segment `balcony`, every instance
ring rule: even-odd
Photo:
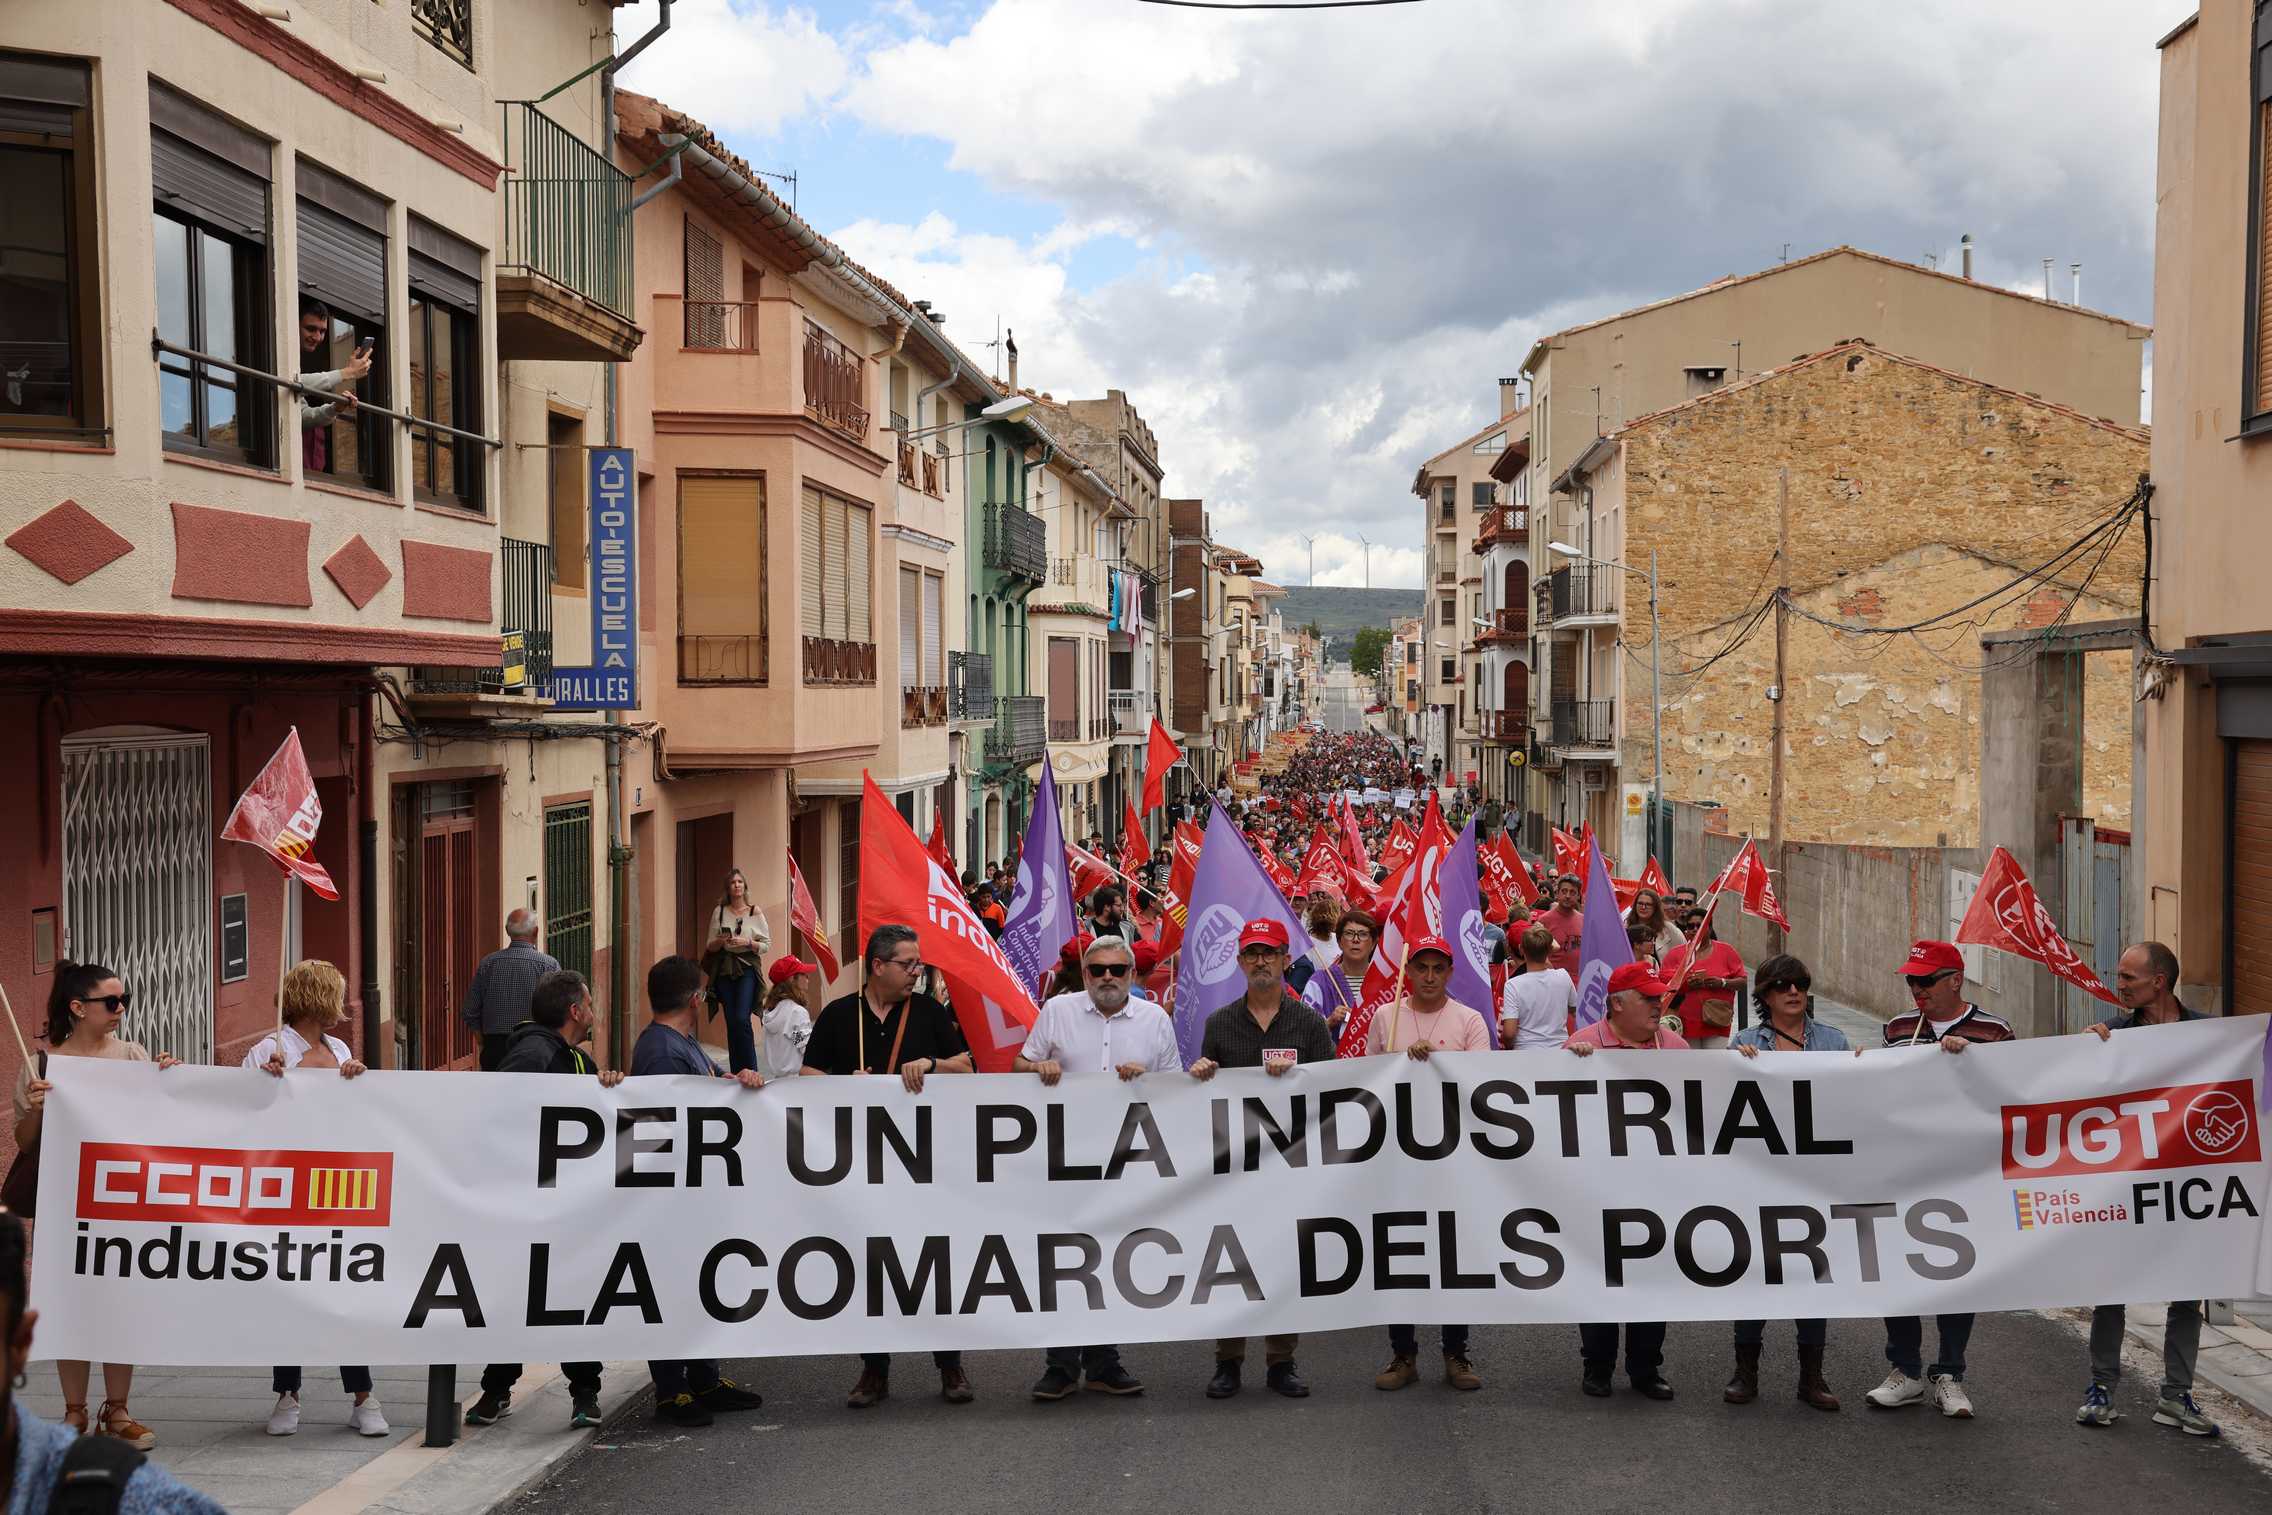
[[[753,354],[759,350],[759,305],[753,301],[682,300],[683,345],[686,350]]]
[[[533,101],[502,102],[506,170],[504,244],[496,258],[497,337],[499,358],[591,362],[627,362],[643,336],[633,319],[634,272],[630,214],[631,180],[602,154],[546,115]]]
[[[994,679],[994,660],[990,654],[950,652],[948,656],[948,693],[949,719],[955,722],[992,722],[995,710]]]
[[[1477,713],[1478,734],[1484,740],[1510,745],[1525,745],[1529,742],[1528,713],[1520,711],[1483,711]]]
[[[411,0],[411,17],[414,34],[466,68],[473,67],[473,0]]]
[[[948,690],[943,687],[902,688],[901,693],[902,712],[901,725],[905,729],[945,725],[948,718]]]
[[[1477,643],[1516,642],[1527,640],[1530,630],[1530,612],[1528,606],[1501,608],[1491,613],[1491,626],[1479,629]]]
[[[1617,585],[1620,569],[1610,564],[1582,564],[1557,569],[1539,581],[1540,620],[1558,630],[1613,624],[1618,620]]]
[[[1045,751],[1046,733],[1045,701],[1040,695],[1000,696],[996,701],[996,717],[985,746],[986,763],[1021,766],[1040,759]]]
[[[537,693],[549,682],[554,661],[551,616],[552,554],[548,545],[501,537],[503,595],[499,634],[504,648],[497,665],[484,667],[415,667],[406,689],[411,701],[422,713],[476,715],[503,711],[522,712],[547,703]]]
[[[816,418],[854,440],[865,443],[871,414],[865,403],[865,364],[853,351],[815,323],[806,322],[803,351],[804,406]]]
[[[1050,714],[1047,725],[1047,737],[1050,742],[1069,743],[1082,740],[1082,722],[1078,716],[1062,716]]]
[[[987,506],[984,533],[984,557],[987,568],[1026,579],[1036,586],[1046,582],[1049,566],[1045,526],[1041,518],[1017,506],[996,504]]]
[[[678,637],[678,677],[680,685],[764,685],[768,678],[769,643],[764,635],[682,635]]]
[[[1561,752],[1586,751],[1613,751],[1615,743],[1615,702],[1611,700],[1558,700],[1550,706],[1548,745]]]
[[[876,680],[876,649],[874,644],[807,636],[802,639],[802,659],[803,681],[808,685],[873,685]]]
[[[1527,509],[1510,506],[1496,506],[1482,515],[1474,549],[1479,555],[1495,545],[1520,545],[1528,542]]]
[[[1148,740],[1153,708],[1152,697],[1147,691],[1130,689],[1113,689],[1108,691],[1108,701],[1115,740],[1138,742]]]

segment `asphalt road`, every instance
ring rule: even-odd
[[[1026,1395],[1042,1364],[1038,1351],[971,1354],[978,1401],[958,1408],[941,1402],[927,1357],[897,1358],[892,1397],[871,1411],[842,1408],[858,1367],[852,1358],[775,1359],[726,1369],[767,1396],[763,1409],[687,1433],[658,1423],[644,1394],[587,1449],[517,1501],[514,1510],[768,1510],[1046,1512],[1100,1508],[1308,1515],[1345,1511],[1675,1510],[1687,1515],[1860,1511],[2265,1511],[2272,1508],[2268,1426],[2228,1400],[2203,1403],[2231,1432],[2224,1441],[2195,1440],[2150,1423],[2155,1378],[2138,1353],[2115,1398],[2126,1419],[2110,1429],[2084,1430],[2071,1422],[2088,1374],[2083,1340],[2063,1321],[2023,1313],[1982,1318],[1967,1357],[1977,1419],[1948,1421],[1927,1407],[1875,1412],[1861,1398],[1885,1373],[1876,1321],[1832,1321],[1828,1377],[1848,1408],[1828,1415],[1795,1402],[1789,1328],[1770,1326],[1760,1401],[1740,1409],[1719,1402],[1731,1359],[1725,1326],[1674,1325],[1665,1368],[1680,1397],[1660,1405],[1626,1391],[1605,1402],[1581,1396],[1575,1327],[1481,1328],[1472,1347],[1485,1389],[1462,1395],[1433,1376],[1434,1334],[1422,1331],[1422,1383],[1391,1395],[1371,1387],[1387,1353],[1383,1331],[1345,1331],[1307,1338],[1299,1361],[1314,1395],[1295,1403],[1260,1388],[1261,1342],[1251,1343],[1247,1390],[1228,1403],[1202,1397],[1212,1355],[1204,1344],[1139,1344],[1124,1354],[1149,1391],[1124,1400],[1086,1393],[1042,1405]]]

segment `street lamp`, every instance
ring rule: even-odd
[[[1013,422],[1021,419],[1034,408],[1035,402],[1030,396],[1013,395],[985,407],[975,416],[964,421],[944,423],[930,427],[899,433],[904,438],[910,439],[927,436],[946,431],[957,431],[988,422]]]
[[[1658,613],[1657,552],[1652,548],[1647,575],[1623,563],[1595,558],[1568,544],[1551,541],[1547,545],[1551,553],[1576,561],[1612,567],[1636,577],[1645,577],[1649,588],[1649,609],[1652,636],[1651,647],[1653,752],[1649,849],[1653,855],[1658,849],[1658,829],[1664,822],[1662,787],[1661,630]]]

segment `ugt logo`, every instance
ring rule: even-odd
[[[2261,1150],[2249,1080],[2145,1089],[2069,1101],[2003,1107],[2002,1172],[2009,1179],[2138,1171],[2257,1161]]]

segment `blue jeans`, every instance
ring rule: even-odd
[[[1929,1374],[1921,1370],[1923,1324],[1919,1317],[1884,1317],[1887,1339],[1885,1353],[1888,1362],[1912,1378],[1948,1375],[1962,1383],[1965,1372],[1965,1350],[1976,1318],[1972,1313],[1940,1315],[1936,1317],[1939,1341],[1939,1358],[1931,1364]]]
[[[759,973],[753,966],[737,976],[719,980],[716,985],[726,1026],[730,1071],[735,1073],[759,1067],[753,1023],[759,980]]]

